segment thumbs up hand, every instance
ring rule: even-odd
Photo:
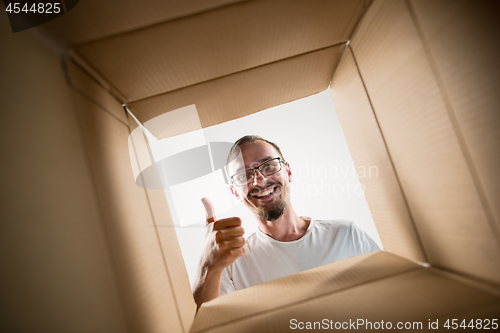
[[[205,248],[201,258],[197,278],[194,285],[193,295],[198,308],[204,303],[220,296],[220,289],[223,270],[227,267],[234,263],[237,259],[245,254],[245,242],[241,219],[237,217],[216,220],[214,206],[207,198],[203,198],[202,202],[205,208],[207,221]]]
[[[240,218],[234,217],[216,220],[214,207],[208,198],[203,198],[202,202],[205,208],[207,221],[207,230],[205,248],[201,263],[204,267],[222,271],[226,267],[234,263],[237,259],[245,254],[245,247],[244,230],[241,226],[242,222]]]
[[[215,209],[211,201],[207,198],[202,198],[201,201],[205,208],[206,219],[207,225],[207,227],[210,223],[215,222]]]

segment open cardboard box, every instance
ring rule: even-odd
[[[64,16],[36,28],[13,34],[4,13],[1,19],[2,51],[3,185],[2,278],[2,332],[242,332],[286,331],[308,322],[393,322],[422,322],[424,330],[437,319],[441,330],[447,319],[500,319],[500,94],[499,4],[495,1],[416,0],[335,1],[331,0],[243,1],[226,0],[165,2],[157,0],[131,2],[86,0]],[[138,125],[123,108],[124,104],[142,124],[168,111],[195,104],[203,128],[330,89],[355,164],[379,166],[379,178],[362,179],[365,195],[386,251],[366,254],[236,292],[204,304],[195,317],[196,308],[163,191],[136,186],[129,157],[128,136]],[[159,138],[165,135],[161,126],[150,131]],[[176,129],[181,134],[191,127],[181,122]]]

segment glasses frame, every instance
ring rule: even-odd
[[[269,159],[265,161],[256,167],[254,168],[246,169],[235,174],[231,176],[231,181],[235,186],[240,187],[247,185],[253,181],[255,177],[255,171],[259,171],[263,177],[268,177],[277,173],[281,171],[282,168],[281,163],[286,164],[286,161],[280,157],[274,157],[276,158]],[[272,173],[268,175],[264,175],[262,171],[261,172],[260,167],[269,162],[274,160],[278,160],[280,167],[277,171]],[[249,172],[247,171],[252,171],[252,176],[249,181],[245,184],[240,185],[236,184],[235,180],[234,179],[235,176],[244,172]]]

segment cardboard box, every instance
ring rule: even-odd
[[[445,320],[500,319],[500,131],[500,100],[497,91],[500,84],[499,5],[494,1],[408,0],[212,1],[128,2],[87,0],[57,19],[33,29],[12,34],[5,14],[1,14],[2,116],[5,127],[2,137],[5,228],[2,242],[2,330],[32,332],[227,332],[284,331],[303,328],[341,329],[355,321],[358,329],[381,329],[381,321],[395,329],[398,322],[423,324],[411,329],[444,329]],[[197,313],[163,190],[137,187],[129,156],[137,153],[138,170],[147,164],[147,142],[136,138],[129,152],[128,137],[139,125],[123,108],[124,104],[142,124],[169,111],[195,103],[203,128],[324,91],[330,88],[354,162],[358,165],[378,165],[380,177],[361,180],[366,189],[365,195],[386,251],[351,258],[230,294],[204,304]],[[159,126],[151,131],[160,140],[165,134]]]

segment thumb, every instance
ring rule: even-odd
[[[203,204],[205,208],[207,225],[215,221],[215,209],[212,203],[209,199],[204,197],[204,198],[201,199],[202,203]]]

